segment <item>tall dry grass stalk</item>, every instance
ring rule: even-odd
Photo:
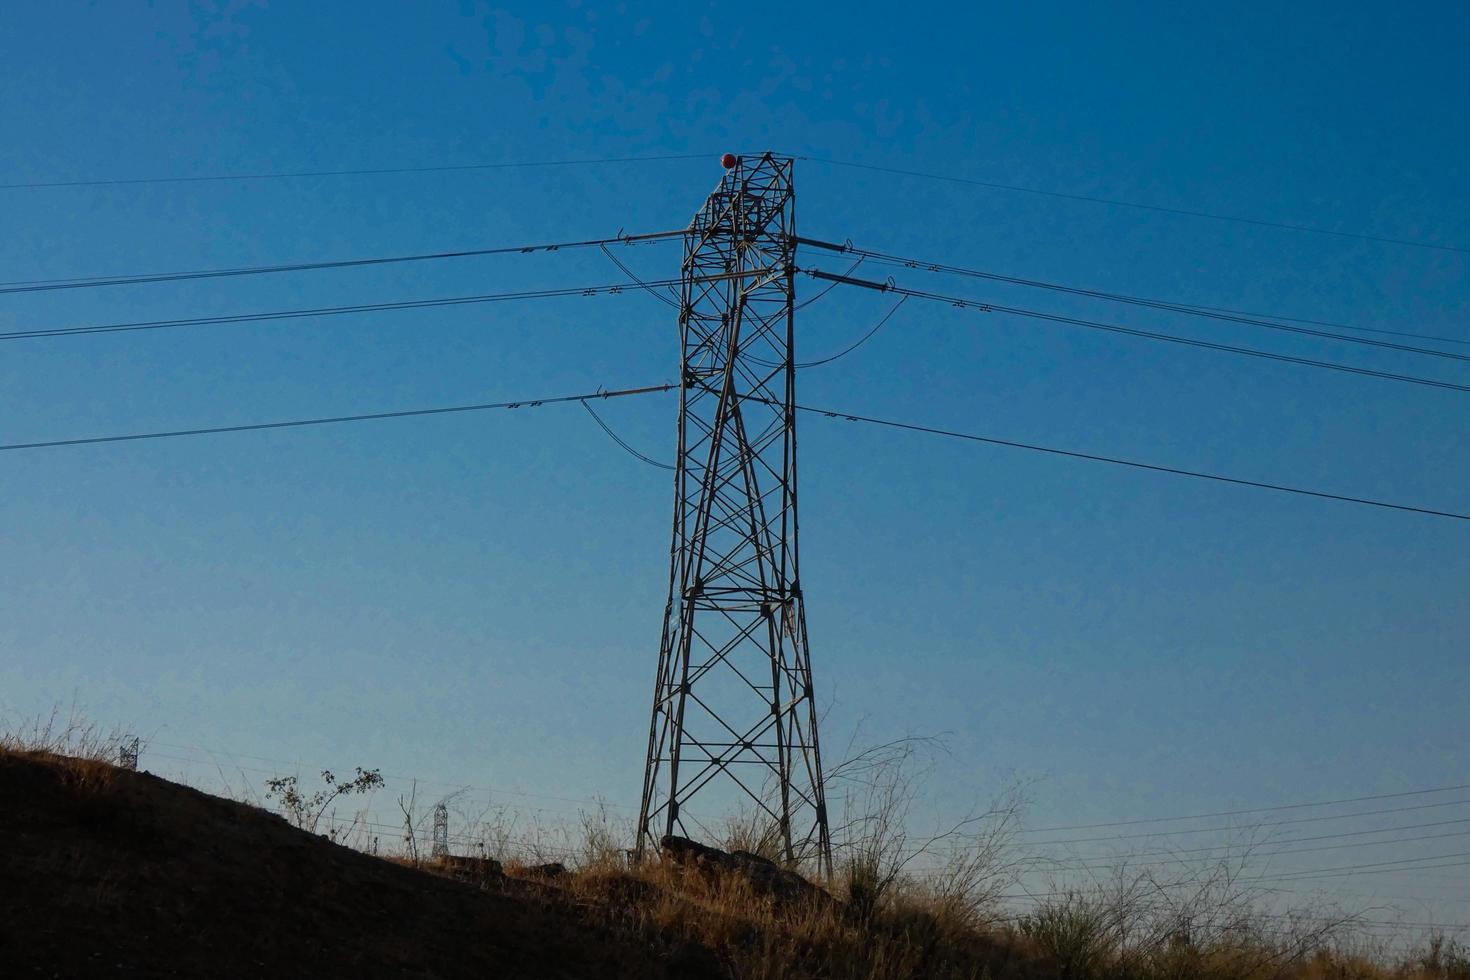
[[[893,900],[925,904],[960,922],[977,925],[997,918],[999,897],[1018,879],[1025,865],[1015,841],[1027,803],[1026,784],[1016,781],[984,805],[977,805],[957,819],[936,826],[928,832],[914,830],[913,811],[927,778],[933,773],[932,755],[945,750],[942,737],[907,737],[852,752],[830,771],[829,796],[838,798],[840,819],[832,831],[839,886],[857,918],[869,917]]]
[[[7,719],[0,728],[0,752],[56,759],[74,786],[97,791],[111,784],[126,750],[135,754],[141,740],[132,732],[122,728],[105,728],[84,718],[74,704],[64,713],[56,706],[48,714],[19,719]]]
[[[73,704],[65,713],[58,707],[54,707],[49,714],[0,722],[0,752],[47,754],[116,764],[137,736],[134,732],[121,728],[105,728],[84,718]]]

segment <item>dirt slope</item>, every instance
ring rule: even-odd
[[[712,976],[707,959],[688,955],[667,956],[584,922],[572,908],[539,895],[529,882],[492,894],[467,884],[363,855],[293,828],[274,815],[151,776],[73,760],[0,753],[0,976],[363,977],[647,978]]]

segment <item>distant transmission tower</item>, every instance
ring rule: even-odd
[[[724,157],[726,172],[685,233],[680,314],[681,388],[670,583],[655,687],[637,849],[640,855],[666,834],[695,838],[730,815],[735,805],[747,807],[780,844],[787,861],[814,860],[822,874],[831,872],[831,851],[799,569],[793,352],[795,249],[793,161],[767,153],[757,158]]]
[[[139,762],[140,748],[140,737],[132,737],[121,744],[119,748],[119,767],[128,770],[137,770]]]
[[[439,802],[433,810],[433,817],[431,847],[431,859],[441,859],[449,857],[448,840],[448,810],[446,802]]]

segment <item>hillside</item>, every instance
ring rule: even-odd
[[[1162,925],[1147,907],[1073,894],[1012,923],[911,881],[897,884],[881,898],[850,874],[834,895],[765,859],[739,850],[721,851],[678,838],[665,839],[665,859],[627,868],[614,845],[573,872],[455,859],[422,867],[361,853],[296,828],[271,812],[93,760],[0,745],[0,977],[378,977],[729,980],[926,978],[942,980],[1470,980],[1470,960],[1462,948],[1439,938],[1394,959],[1344,951],[1338,932],[1317,928],[1284,933],[1251,927],[1246,919],[1217,932],[1183,935],[1174,915]]]
[[[215,797],[148,775],[89,761],[0,751],[0,976],[118,976],[359,976],[585,978],[721,976],[694,950],[659,950],[587,922],[543,885],[506,878],[493,891],[355,852],[297,829],[267,811]]]

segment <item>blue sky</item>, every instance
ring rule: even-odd
[[[721,151],[764,149],[1455,246],[1470,246],[1467,8],[1450,3],[1395,10],[1354,4],[947,6],[909,17],[889,5],[634,4],[18,4],[0,11],[0,183],[421,166],[695,153],[699,159],[637,164],[257,181],[0,190],[4,280],[218,267],[508,245],[682,227],[718,178]],[[621,453],[575,408],[7,454],[0,462],[6,560],[0,563],[0,707],[24,716],[76,698],[91,716],[174,743],[569,797],[636,803],[666,573],[670,480]],[[1036,777],[1036,825],[1147,817],[1466,783],[1467,530],[1452,522],[1249,491],[810,418],[801,420],[804,575],[825,741],[949,731],[932,806],[955,812],[1017,773]],[[803,401],[998,436],[1460,511],[1470,510],[1464,395],[911,302],[860,352],[800,378]],[[671,312],[643,294],[8,343],[0,360],[5,442],[549,395],[673,380],[677,354]],[[798,225],[811,237],[1080,286],[1470,340],[1466,254],[1088,204],[799,162]],[[0,328],[11,330],[620,281],[596,251],[356,270],[0,297]],[[1468,384],[1464,365],[906,272],[903,284]],[[883,313],[883,297],[838,291],[802,315],[798,356],[838,351]],[[606,419],[643,452],[667,458],[674,443],[672,397],[607,404]],[[1365,877],[1361,891],[1463,893],[1464,874]],[[1313,855],[1293,868],[1452,851],[1452,842]],[[652,245],[624,255],[646,277],[677,276],[676,250]]]

